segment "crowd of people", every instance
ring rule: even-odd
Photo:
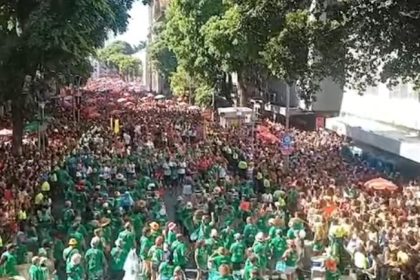
[[[268,143],[256,137],[251,146],[249,130],[244,126],[224,128],[204,117],[200,111],[174,101],[157,101],[150,97],[128,97],[119,92],[87,94],[83,102],[94,106],[96,114],[87,113],[76,123],[68,109],[54,107],[54,118],[47,133],[49,139],[46,151],[40,152],[33,143],[25,144],[22,157],[13,156],[8,144],[2,144],[0,189],[2,193],[2,244],[4,252],[0,260],[0,275],[7,277],[19,275],[18,265],[28,263],[26,279],[36,280],[57,279],[79,280],[84,279],[186,279],[190,269],[194,270],[196,279],[260,279],[280,276],[289,279],[308,279],[308,271],[321,274],[328,279],[340,279],[349,274],[365,279],[417,279],[420,274],[419,258],[420,236],[420,190],[416,180],[406,183],[397,178],[400,189],[396,192],[366,190],[363,182],[383,175],[366,166],[346,163],[341,156],[343,140],[340,136],[324,131],[301,131],[293,129],[294,151],[287,164],[276,143]],[[277,136],[285,130],[281,125],[264,120],[262,126]]]

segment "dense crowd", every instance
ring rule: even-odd
[[[251,145],[249,130],[244,126],[226,129],[203,117],[202,113],[171,101],[156,101],[151,98],[130,97],[129,101],[118,102],[128,96],[118,93],[97,93],[92,97],[96,114],[87,113],[77,124],[66,109],[57,109],[48,132],[48,147],[41,154],[33,143],[25,144],[23,157],[12,156],[9,145],[3,144],[1,165],[2,215],[4,250],[1,260],[1,276],[18,275],[17,264],[30,263],[27,277],[32,280],[61,279],[186,279],[187,268],[195,268],[197,279],[260,279],[279,275],[288,279],[305,279],[309,270],[323,274],[329,279],[339,279],[354,272],[363,279],[417,279],[420,272],[419,259],[420,235],[419,226],[420,190],[416,181],[405,184],[396,192],[365,190],[364,183],[368,180],[383,175],[365,166],[346,163],[341,156],[343,138],[325,131],[291,131],[296,142],[288,166],[276,143],[268,143],[256,138],[255,145]],[[266,120],[261,125],[276,135],[285,131],[282,126]],[[11,231],[13,239],[5,240]]]

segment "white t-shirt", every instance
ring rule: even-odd
[[[178,174],[183,175],[186,173],[186,166],[187,166],[185,162],[183,161],[179,163],[178,168]]]
[[[166,162],[164,162],[162,168],[163,166],[164,171],[164,175],[166,176],[170,176],[171,174],[171,172],[169,164]]]
[[[123,135],[124,140],[126,145],[129,145],[131,142],[131,136],[129,134],[125,133]]]

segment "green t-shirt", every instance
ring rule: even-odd
[[[148,258],[152,260],[153,263],[158,265],[162,262],[164,254],[164,252],[162,248],[155,245],[153,245],[149,251],[148,254]]]
[[[175,265],[179,266],[183,266],[187,263],[187,259],[186,255],[187,251],[187,247],[184,243],[180,242],[176,247],[173,252],[174,262]]]
[[[202,270],[207,270],[208,254],[207,250],[205,247],[201,247],[196,250],[196,260],[198,268]]]
[[[238,242],[238,241],[234,243],[233,243],[231,247],[230,246],[231,259],[232,263],[243,263],[245,259],[245,246],[242,242]]]
[[[148,253],[153,244],[151,239],[145,236],[143,236],[141,237],[140,246],[140,255],[143,260],[147,259],[148,255]]]
[[[229,256],[219,255],[214,257],[213,258],[213,262],[215,267],[214,268],[217,272],[220,266],[225,264],[229,265],[230,264],[230,260]]]
[[[105,266],[106,266],[106,261],[104,253],[100,250],[95,248],[91,248],[89,249],[88,249],[85,255],[85,259],[87,266],[88,271],[91,272],[99,272],[103,271]]]
[[[160,275],[165,277],[166,278],[172,278],[172,277],[174,273],[175,266],[172,263],[172,265],[167,262],[162,262],[159,268],[159,271]]]
[[[70,262],[69,261],[66,267],[67,279],[68,280],[83,280],[84,278],[84,272],[82,266],[83,265],[74,265]]]
[[[272,249],[273,254],[273,258],[277,259],[275,260],[280,260],[282,257],[287,248],[287,244],[286,240],[282,237],[278,236],[276,236],[271,240],[270,244]]]
[[[122,271],[124,266],[125,261],[128,254],[128,253],[121,248],[117,247],[113,247],[111,251],[111,266],[110,266],[112,271]]]

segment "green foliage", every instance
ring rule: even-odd
[[[99,60],[103,62],[110,67],[117,69],[120,74],[124,76],[131,75],[140,76],[142,72],[142,65],[141,60],[133,56],[139,49],[144,47],[146,45],[144,43],[140,44],[139,47],[134,47],[126,42],[122,41],[115,41],[108,46],[98,51],[98,56]]]
[[[148,49],[148,53],[150,60],[154,67],[158,70],[159,74],[163,76],[165,80],[170,81],[171,75],[173,73],[176,71],[178,63],[174,52],[169,49],[168,41],[166,35],[165,29],[166,25],[166,20],[159,25],[155,26],[152,42]]]
[[[375,0],[343,0],[330,8],[330,13],[337,17],[340,21],[344,22],[349,39],[347,44],[349,49],[346,59],[347,77],[348,83],[363,92],[367,85],[374,85],[380,82],[386,82],[390,86],[394,85],[400,81],[407,82],[411,81],[420,88],[420,48],[419,44],[420,32],[420,9],[418,0],[389,0],[385,1]]]
[[[22,114],[25,110],[22,93],[22,86],[26,76],[34,77],[36,73],[47,81],[53,79],[64,82],[74,81],[76,76],[89,77],[89,57],[95,54],[95,50],[103,46],[109,32],[120,33],[126,30],[129,16],[128,11],[131,7],[134,0],[76,0],[72,1],[50,0],[34,0],[18,1],[6,0],[0,2],[0,95],[4,100],[12,99],[12,108],[15,141],[13,145],[21,145],[23,119]]]
[[[183,67],[179,66],[178,66],[175,72],[172,73],[170,81],[170,86],[172,91],[174,95],[181,97],[184,97],[188,96],[188,93],[193,86],[192,83],[192,78],[191,80],[188,73]]]

